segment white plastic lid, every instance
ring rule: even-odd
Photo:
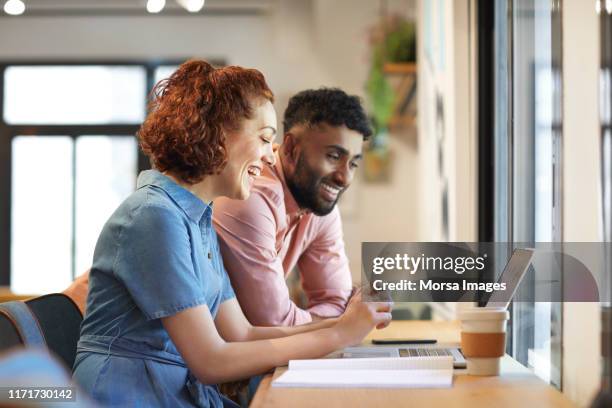
[[[459,320],[509,320],[509,312],[505,308],[501,307],[475,307],[468,309],[462,310],[459,314]]]

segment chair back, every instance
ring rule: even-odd
[[[68,368],[72,369],[76,353],[76,348],[80,333],[80,326],[82,319],[82,315],[75,303],[66,295],[57,293],[42,296],[25,301],[13,301],[0,304],[0,350],[20,345],[30,347],[47,348],[58,356],[65,363]]]

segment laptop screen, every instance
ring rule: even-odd
[[[498,281],[499,283],[506,282],[506,291],[496,291],[491,295],[486,304],[487,307],[502,307],[507,308],[515,294],[517,289],[526,273],[529,267],[533,254],[533,249],[515,249],[510,259],[506,265]]]

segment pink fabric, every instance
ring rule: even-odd
[[[66,295],[72,299],[78,307],[84,317],[85,313],[88,290],[88,282],[89,274],[90,270],[87,271],[75,279],[68,288],[65,289],[62,293]]]
[[[329,214],[322,217],[300,210],[286,185],[280,161],[278,155],[275,166],[266,168],[253,187],[248,200],[217,199],[214,204],[213,221],[218,235],[224,262],[239,302],[246,316],[253,325],[275,326],[304,324],[312,321],[312,314],[323,317],[339,316],[343,311],[351,291],[352,280],[344,247],[340,215],[337,207]],[[303,288],[308,300],[308,310],[300,309],[291,301],[285,279],[297,264],[300,273]]]

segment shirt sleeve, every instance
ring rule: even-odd
[[[225,264],[241,307],[251,324],[261,326],[275,326],[304,324],[312,321],[310,313],[298,307],[291,301],[285,279],[284,268],[276,250],[276,221],[271,207],[272,203],[259,191],[253,191],[248,200],[217,200],[213,218]]]
[[[308,312],[323,317],[333,317],[342,314],[345,309],[352,287],[352,279],[347,257],[345,252],[340,215],[337,206],[328,216],[317,218],[318,228],[317,234],[298,261],[298,266],[302,280],[302,286],[309,302]]]
[[[224,269],[224,275],[223,279],[222,284],[221,298],[220,303],[222,303],[228,300],[235,298],[236,296],[226,271]]]
[[[124,284],[135,302],[147,319],[161,318],[175,314],[182,310],[202,304],[206,302],[202,285],[195,272],[192,260],[191,241],[187,221],[183,219],[178,211],[162,206],[143,205],[133,211],[131,219],[124,227],[119,238],[119,247],[114,269],[115,274]]]

